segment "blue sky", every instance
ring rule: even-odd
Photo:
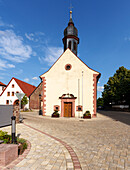
[[[63,36],[63,32],[67,25],[69,20],[69,12],[70,0],[49,0],[45,1],[41,0],[0,0],[0,81],[7,84],[13,76],[36,86],[40,83],[39,76],[49,69],[54,62],[63,52],[63,45],[62,40]],[[78,56],[83,61],[91,68],[101,73],[102,75],[98,84],[98,96],[100,96],[103,85],[107,82],[109,77],[113,75],[120,66],[123,66],[130,70],[130,0],[71,0],[73,8],[73,20],[79,32],[80,43],[78,47]]]

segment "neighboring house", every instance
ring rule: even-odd
[[[68,26],[64,31],[64,36],[63,40],[64,48],[64,52],[53,65],[49,70],[40,76],[43,82],[43,115],[47,115],[51,116],[55,109],[59,111],[61,117],[81,117],[85,111],[89,110],[92,116],[92,117],[96,117],[96,109],[97,87],[97,83],[99,79],[101,74],[98,72],[88,67],[81,59],[77,57],[77,50],[79,42],[78,33],[78,31],[74,25],[73,21],[72,20],[72,13],[70,10],[70,20],[68,24]]]
[[[41,98],[43,86],[43,83],[41,82],[34,91],[33,91],[29,97],[29,102],[30,100],[29,104],[29,108],[32,109],[39,109],[39,108],[41,104]]]
[[[15,94],[16,93],[25,93],[28,98],[28,102],[29,100],[29,95],[33,92],[36,87],[20,80],[13,77],[10,81],[7,86],[1,94],[0,97],[0,104],[7,105],[13,105],[18,104],[19,101]],[[29,101],[28,104],[24,107],[29,108]]]
[[[3,92],[6,87],[6,85],[4,83],[0,82],[0,94]]]

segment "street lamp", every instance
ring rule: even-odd
[[[15,137],[16,131],[16,117],[14,116],[11,117],[12,129],[12,143],[16,143],[16,135]]]
[[[39,94],[39,115],[42,115],[41,102],[41,94]]]

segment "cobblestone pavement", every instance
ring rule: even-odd
[[[21,170],[49,170],[53,169],[56,170],[60,169],[61,170],[65,170],[68,168],[73,168],[73,164],[70,155],[64,146],[55,140],[47,136],[28,127],[23,124],[18,124],[16,130],[17,128],[17,134],[20,133],[21,133],[20,137],[23,138],[27,139],[31,144],[31,149],[29,153],[25,159],[24,159],[13,168],[10,167],[13,165],[6,167],[6,169]],[[5,127],[0,129],[8,132],[11,133],[10,131],[11,127]],[[0,167],[0,170],[4,168]]]
[[[76,118],[53,118],[40,116],[35,112],[28,113],[23,113],[24,118],[24,123],[42,131],[58,138],[65,142],[70,146],[71,146],[77,155],[81,164],[82,170],[119,170],[123,169],[130,170],[130,156],[129,133],[130,135],[129,125],[123,123],[119,121],[116,121],[100,114],[98,114],[98,118],[94,118],[90,120],[84,120]],[[22,124],[19,124],[17,128],[18,133],[21,133],[21,137],[25,138],[30,141],[32,146],[31,150],[26,158],[18,164],[13,169],[19,170],[36,169],[62,169],[66,169],[70,170],[74,169],[70,155],[64,146],[59,142],[53,139]],[[8,130],[9,127],[6,127],[5,130]]]
[[[130,132],[129,125],[123,123],[119,121],[116,121],[106,116],[98,114],[98,118],[93,119],[89,120],[84,120],[73,118],[53,118],[38,116],[37,113],[24,113],[24,118],[25,116],[24,122],[29,125],[58,138],[70,145],[76,153],[78,157],[81,164],[82,169],[85,170],[89,169],[92,170],[101,170],[99,169],[106,170],[117,170],[126,169],[126,170],[130,169],[130,153],[129,136]]]

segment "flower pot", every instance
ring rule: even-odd
[[[84,119],[91,119],[91,115],[87,115],[89,116],[83,116]]]
[[[52,114],[52,117],[59,118],[59,114],[55,115],[56,114]]]

